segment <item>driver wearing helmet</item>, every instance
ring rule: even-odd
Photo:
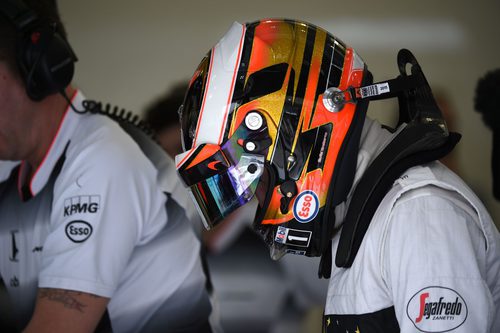
[[[309,23],[290,20],[268,19],[245,24],[235,23],[217,44],[207,53],[194,73],[180,111],[184,152],[176,156],[177,171],[188,188],[207,228],[212,228],[233,211],[253,200],[258,202],[253,227],[267,243],[272,258],[277,259],[288,253],[309,256],[322,256],[319,275],[330,279],[323,325],[325,332],[500,332],[500,236],[486,209],[466,184],[437,160],[451,151],[460,138],[459,134],[449,132],[418,62],[410,51],[401,49],[397,59],[400,75],[394,79],[375,83],[362,58],[350,47],[326,31]],[[398,126],[391,131],[365,116],[369,100],[398,97],[400,111]]]

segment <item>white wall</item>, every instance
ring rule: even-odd
[[[377,80],[385,79],[397,75],[396,54],[401,47],[409,48],[417,57],[431,86],[447,91],[454,110],[457,130],[464,135],[457,149],[459,172],[483,200],[490,210],[495,220],[500,224],[500,203],[491,196],[491,173],[490,169],[491,133],[483,124],[479,114],[473,111],[473,98],[477,80],[489,70],[500,67],[500,43],[498,21],[500,2],[496,0],[479,0],[467,3],[447,0],[385,1],[258,0],[246,1],[224,0],[203,1],[115,0],[59,0],[60,8],[70,36],[70,40],[79,58],[75,83],[83,89],[87,97],[112,103],[140,113],[146,105],[176,82],[190,77],[201,58],[225,32],[234,20],[242,22],[268,17],[282,17],[302,19],[322,26],[355,48],[364,59]],[[382,119],[392,110],[395,105],[373,104],[371,114]]]

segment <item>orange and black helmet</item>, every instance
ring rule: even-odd
[[[237,208],[256,198],[259,203],[254,225],[272,249],[271,255],[276,259],[287,252],[315,256],[321,255],[332,235],[334,224],[334,207],[345,200],[354,178],[359,142],[368,102],[363,100],[349,101],[338,108],[332,96],[340,97],[335,92],[358,88],[371,82],[371,76],[362,60],[353,49],[325,30],[305,22],[280,19],[267,19],[245,24],[235,23],[217,44],[204,57],[193,76],[180,111],[184,152],[176,157],[178,173],[189,188],[207,228],[214,226]]]

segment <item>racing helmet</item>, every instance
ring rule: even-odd
[[[364,100],[347,100],[343,92],[370,84],[373,79],[365,64],[355,51],[338,38],[321,28],[306,22],[284,19],[265,19],[245,24],[234,23],[229,30],[205,56],[194,73],[180,109],[181,132],[184,152],[176,156],[176,166],[179,175],[189,190],[207,229],[214,227],[233,211],[253,200],[258,201],[253,227],[263,238],[271,250],[271,258],[276,259],[287,253],[319,257],[325,251],[333,234],[335,221],[334,207],[345,200],[353,182],[360,137],[368,102]]]

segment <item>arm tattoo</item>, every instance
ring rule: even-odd
[[[85,313],[84,309],[88,306],[83,303],[75,298],[74,296],[82,295],[84,293],[73,291],[60,289],[56,289],[41,288],[39,291],[39,298],[61,303],[64,307],[69,309],[73,309],[82,313]]]

